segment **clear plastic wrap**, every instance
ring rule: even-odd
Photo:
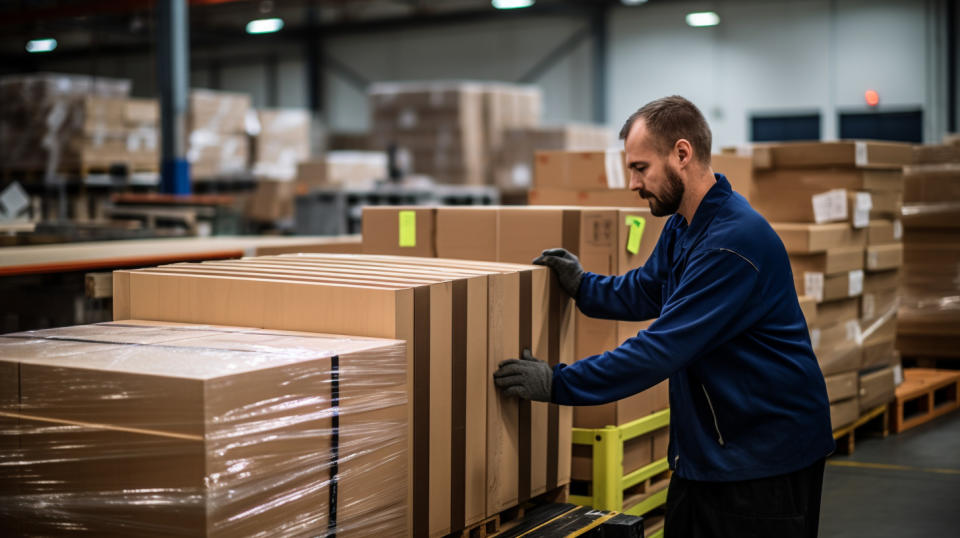
[[[407,520],[407,407],[405,346],[399,341],[262,330],[147,322],[117,322],[11,334],[0,338],[0,535],[84,534],[94,536],[234,536],[406,535]]]
[[[296,109],[249,110],[247,126],[253,142],[253,172],[256,176],[280,180],[293,180],[297,173],[297,164],[310,158],[310,130],[311,118],[308,110]]]
[[[196,89],[191,91],[189,101],[189,131],[187,157],[191,164],[191,176],[201,179],[241,173],[248,169],[249,151],[247,133],[247,114],[251,106],[251,97],[245,94]]]
[[[124,155],[123,101],[129,94],[131,84],[130,80],[63,74],[42,73],[37,74],[6,76],[0,80],[0,164],[9,170],[46,173],[47,178],[58,172],[73,171],[92,166],[108,166],[114,158]]]

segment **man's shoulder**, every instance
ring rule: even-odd
[[[750,206],[742,196],[734,192],[717,214],[701,247],[707,249],[720,249],[731,250],[747,258],[757,265],[773,250],[783,250],[783,244],[766,219]]]

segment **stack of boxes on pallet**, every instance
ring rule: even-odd
[[[46,174],[66,174],[78,176],[90,171],[104,172],[116,164],[129,165],[126,153],[128,134],[125,104],[130,91],[130,80],[74,75],[37,74],[4,77],[0,82],[0,162],[4,170],[18,173],[35,174],[41,178]]]
[[[370,146],[381,151],[392,147],[409,152],[409,167],[414,173],[429,176],[440,183],[477,185],[493,184],[503,188],[528,188],[531,183],[534,151],[538,149],[606,149],[612,138],[608,128],[601,126],[576,124],[552,127],[540,126],[542,95],[539,89],[531,86],[462,82],[388,83],[374,85],[369,94],[372,117]]]
[[[563,247],[578,256],[585,270],[601,274],[622,274],[643,264],[654,249],[666,219],[653,217],[648,209],[638,208],[537,207],[487,206],[481,207],[366,207],[363,214],[364,252],[399,255],[432,256],[454,259],[528,263],[547,248]],[[668,387],[665,381],[651,389],[612,404],[573,408],[573,426],[583,428],[599,428],[622,425],[669,407]],[[588,318],[577,311],[573,347],[575,359],[581,359],[613,349],[648,326],[650,322],[621,322]],[[666,456],[668,432],[664,429],[629,441],[624,448],[624,475]],[[589,447],[576,446],[573,450],[571,475],[574,480],[592,481],[592,455]]]
[[[756,169],[752,205],[772,223],[789,252],[798,293],[812,297],[817,303],[815,322],[808,319],[812,343],[827,381],[834,430],[852,422],[863,412],[892,400],[900,358],[894,347],[897,319],[897,298],[903,254],[899,216],[903,191],[903,166],[912,158],[910,145],[853,141],[830,143],[800,143],[756,146],[751,149]]]
[[[93,536],[150,535],[221,536],[324,534],[329,530],[348,535],[391,534],[405,527],[407,478],[403,464],[407,455],[406,362],[404,342],[393,340],[129,320],[0,336],[0,532],[7,536],[50,535],[66,531]]]
[[[410,471],[401,479],[409,504],[409,521],[390,520],[391,530],[401,529],[403,534],[441,536],[475,525],[534,496],[551,491],[569,482],[571,411],[558,406],[503,397],[494,386],[492,374],[501,360],[519,356],[523,348],[553,364],[572,361],[573,318],[571,301],[560,290],[547,268],[521,265],[380,256],[318,255],[303,254],[164,266],[114,274],[115,317],[342,334],[397,339],[406,341],[404,401],[410,410],[399,422],[407,436],[409,450],[395,453],[386,464]],[[367,484],[381,484],[384,476],[373,468],[360,472]],[[360,442],[339,455],[346,460],[371,448]],[[374,494],[356,502],[376,508],[382,501]],[[379,378],[376,369],[361,371],[355,379],[362,386],[364,377]],[[352,387],[341,384],[339,398],[349,400]],[[370,535],[364,527],[357,534]]]
[[[189,97],[188,134],[187,160],[190,162],[192,178],[200,180],[245,172],[248,168],[248,160],[250,154],[246,128],[246,118],[251,106],[251,97],[246,94],[207,90],[192,90]]]
[[[960,312],[955,301],[960,289],[960,141],[952,144],[916,147],[914,164],[906,168],[903,217],[905,258],[903,288],[897,339],[897,345],[903,355],[913,358],[960,358]]]

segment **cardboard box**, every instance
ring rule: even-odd
[[[823,375],[826,376],[858,370],[862,361],[862,349],[859,344],[851,342],[847,342],[830,348],[822,348],[816,351],[817,359],[822,371]]]
[[[790,254],[790,262],[794,274],[801,274],[809,272],[816,272],[831,275],[857,270],[862,270],[864,266],[864,248],[860,245],[850,247],[833,247],[822,253],[808,254]]]
[[[794,169],[759,169],[755,171],[757,187],[769,191],[774,191],[782,189],[798,188],[822,191],[833,189],[844,189],[852,191],[887,192],[902,192],[904,188],[904,178],[903,171],[899,169],[885,170],[838,168],[798,168]]]
[[[866,273],[864,277],[863,290],[864,293],[875,293],[900,288],[902,280],[902,274],[900,269],[896,270],[873,272]]]
[[[337,522],[341,527],[376,532],[404,527],[405,470],[392,462],[406,458],[406,406],[402,398],[405,387],[404,347],[397,341],[296,334],[234,328],[169,326],[152,322],[125,321],[119,324],[101,324],[39,331],[0,338],[3,362],[18,369],[23,467],[22,495],[44,495],[52,504],[23,503],[15,506],[30,532],[48,534],[69,523],[97,535],[166,532],[211,536],[268,533],[297,521],[321,534],[328,529],[330,462],[338,462]],[[339,438],[331,437],[332,375],[337,377],[341,410],[337,426]],[[43,515],[64,501],[60,516],[51,520]],[[362,371],[375,363],[379,376],[372,381]],[[367,481],[376,475],[387,482],[374,490]],[[81,504],[69,501],[80,494],[89,500]],[[170,502],[156,502],[159,489]]]
[[[909,166],[905,168],[905,182],[904,201],[911,203],[941,203],[947,201],[960,201],[960,161],[937,165]]]
[[[914,146],[914,164],[955,163],[960,162],[960,145],[948,143],[945,139],[945,144],[939,145],[927,144]]]
[[[864,292],[860,299],[860,319],[864,322],[869,322],[875,320],[880,317],[896,311],[900,304],[898,290],[895,288],[876,292]]]
[[[730,183],[733,190],[746,198],[748,202],[751,201],[755,188],[755,183],[754,172],[751,158],[742,156],[725,154],[713,154],[711,157],[711,167],[715,173],[720,173],[724,175]]]
[[[766,168],[854,167],[863,168],[897,169],[913,162],[913,148],[910,144],[870,141],[839,141],[835,142],[798,142],[759,144],[753,146],[754,166],[759,169]]]
[[[876,219],[870,221],[867,231],[867,238],[866,245],[870,246],[883,245],[895,243],[902,241],[903,230],[902,223],[899,219]]]
[[[616,218],[618,232],[615,274],[622,275],[630,270],[643,265],[649,258],[657,244],[668,217],[654,217],[648,208],[625,209],[621,207]]]
[[[834,248],[857,247],[863,248],[866,243],[866,231],[852,228],[848,223],[813,224],[795,223],[771,223],[773,229],[780,237],[788,253],[799,254],[826,252]]]
[[[413,206],[364,206],[363,211],[363,251],[367,254],[380,254],[431,257],[437,256],[434,241],[435,231],[436,208]]]
[[[830,349],[843,344],[850,343],[859,343],[860,335],[860,327],[858,319],[854,318],[842,322],[831,325],[818,326],[811,329],[811,339],[812,345],[815,351],[822,349]]]
[[[886,404],[895,398],[894,368],[884,368],[870,373],[865,373],[860,376],[859,401],[859,407],[865,411]]]
[[[817,306],[818,322],[819,326],[823,326],[832,325],[845,322],[849,320],[857,319],[859,311],[857,298],[843,298],[820,303]]]
[[[622,149],[609,151],[537,151],[535,157],[533,186],[537,189],[589,190],[622,189],[627,188],[628,176]]]
[[[894,244],[876,245],[867,247],[865,255],[865,268],[869,271],[884,271],[898,268],[903,266],[904,248],[902,243],[892,243]]]
[[[294,181],[265,180],[257,181],[256,190],[249,200],[247,211],[247,216],[253,220],[271,222],[283,219],[292,219],[294,215],[294,203],[297,187]]]
[[[529,191],[529,205],[570,205],[594,207],[627,207],[648,208],[649,204],[636,193],[628,189],[578,190],[551,188],[536,188]]]
[[[301,162],[297,165],[297,180],[310,186],[338,186],[354,188],[371,188],[377,180],[381,180],[387,177],[387,153],[372,151],[329,151],[322,158],[312,159]]]
[[[398,334],[412,344],[413,356],[408,352],[408,366],[414,373],[413,404],[415,420],[411,436],[414,458],[410,483],[414,500],[413,525],[437,534],[481,518],[502,495],[486,493],[494,485],[518,484],[521,495],[535,495],[569,479],[569,428],[572,412],[549,404],[530,403],[527,419],[491,426],[481,416],[494,417],[489,402],[503,400],[494,390],[491,374],[511,342],[526,342],[535,355],[554,362],[572,360],[572,310],[545,268],[382,256],[301,255],[196,265],[200,268],[169,267],[128,273],[132,309],[153,309],[150,315],[223,319],[229,315],[258,319],[262,323],[327,330],[318,327],[352,327],[351,332]],[[492,438],[483,432],[503,432],[503,443],[526,454],[528,476],[514,468],[512,479],[504,474],[506,465],[485,464],[488,456],[498,455],[505,462],[525,462],[523,454],[485,450]],[[232,297],[236,307],[226,311],[206,306],[183,311],[170,308],[184,300],[184,292],[197,297],[201,304],[213,303],[212,297]],[[476,318],[494,306],[509,312],[510,297],[516,298],[520,316],[527,310],[531,315],[514,323],[499,315],[488,317],[491,328]],[[530,286],[508,291],[495,276],[508,272],[516,280],[519,273]],[[462,352],[456,342],[464,342],[463,352],[468,358],[479,353],[483,360],[467,359],[465,373],[457,374],[460,362],[443,359]],[[140,293],[164,285],[162,296],[170,296],[163,308]],[[466,318],[457,302],[459,282],[466,283]],[[311,303],[335,305],[317,315],[305,315]],[[466,428],[447,429],[450,422],[463,414]],[[505,327],[529,326],[512,339]],[[484,394],[497,394],[485,404],[466,406],[465,401],[483,402]],[[429,354],[429,362],[417,361],[416,350]],[[498,266],[497,270],[465,269],[477,265]],[[458,326],[467,327],[466,341],[457,336]],[[429,383],[427,392],[422,392],[426,379],[440,379],[443,383]],[[191,287],[194,279],[206,279],[196,292]],[[464,472],[462,493],[457,485],[460,467]],[[429,305],[429,316],[412,310]],[[430,431],[450,431],[452,435],[430,435]],[[458,509],[465,519],[458,525]],[[489,477],[483,469],[497,470]],[[458,393],[467,398],[458,404]],[[302,276],[294,276],[298,265]]]
[[[864,274],[862,270],[856,270],[845,273],[840,273],[832,275],[825,275],[821,272],[807,272],[800,274],[794,273],[794,279],[798,294],[803,294],[815,297],[819,303],[849,297],[856,297],[862,294]]]
[[[828,190],[798,186],[792,186],[781,188],[768,188],[762,181],[758,181],[750,204],[771,222],[809,223],[849,222],[851,217],[847,190],[838,188]]]
[[[530,188],[533,182],[535,157],[537,151],[550,150],[581,151],[586,150],[603,152],[612,144],[613,134],[608,127],[598,125],[569,124],[557,126],[531,126],[503,130],[500,142],[494,147],[496,162],[493,183],[503,188]]]
[[[850,399],[837,402],[831,403],[830,407],[831,417],[831,427],[835,431],[856,421],[859,416],[859,407],[858,398],[850,398]]]
[[[852,398],[858,396],[858,374],[855,370],[847,373],[837,374],[825,377],[828,398],[831,403]]]
[[[812,326],[817,323],[818,317],[818,307],[815,298],[805,295],[799,295],[798,300],[800,307],[808,326]]]
[[[499,208],[490,206],[476,206],[474,207],[437,207],[436,212],[436,248],[438,257],[452,259],[464,259],[484,261],[498,261],[498,244]]]
[[[310,133],[311,119],[309,111],[302,109],[259,109],[251,116],[256,119],[256,129],[251,133],[253,172],[257,177],[291,180],[297,176],[297,164],[310,158],[311,137]]]
[[[899,339],[900,335],[897,335],[897,339],[880,339],[864,344],[862,356],[859,368],[865,369],[892,365],[900,359],[897,350],[906,353],[910,352],[906,348],[901,347]]]
[[[189,96],[189,105],[188,130],[192,132],[199,131],[228,134],[241,134],[246,132],[245,123],[247,114],[251,107],[251,98],[248,94],[199,89],[192,89]]]
[[[869,212],[869,219],[893,219],[898,218],[902,215],[903,197],[902,193],[896,192],[879,192],[877,193],[870,193],[871,203],[871,208]]]

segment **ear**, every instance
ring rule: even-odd
[[[692,147],[688,140],[684,139],[678,139],[675,145],[674,152],[678,160],[678,165],[681,169],[688,165],[692,161],[693,153]]]

